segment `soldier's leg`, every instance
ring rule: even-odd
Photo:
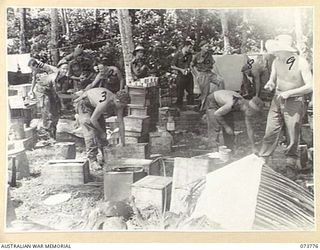
[[[266,161],[267,160],[269,156],[273,153],[277,146],[284,123],[283,118],[283,116],[281,112],[280,101],[278,96],[275,96],[271,104],[267,119],[267,123],[266,130],[261,149],[260,148],[259,156],[263,157]]]

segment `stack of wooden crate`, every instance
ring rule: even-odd
[[[128,116],[124,117],[125,129],[125,137],[126,143],[140,143],[148,141],[148,136],[149,132],[155,130],[155,126],[157,122],[158,118],[159,95],[159,91],[157,86],[146,87],[128,86],[128,89],[131,100],[131,102],[128,106]]]

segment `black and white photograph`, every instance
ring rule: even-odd
[[[312,232],[316,231],[314,169],[313,98],[314,9],[310,7],[190,8],[173,9],[88,7],[47,7],[14,6],[6,8],[6,105],[7,116],[5,190],[5,232],[91,232],[114,231],[227,232]]]

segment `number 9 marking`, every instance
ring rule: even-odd
[[[289,69],[290,71],[295,61],[296,60],[294,56],[293,56],[289,58],[288,58],[286,62],[287,64],[291,64],[289,67]]]

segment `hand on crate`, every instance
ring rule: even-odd
[[[31,90],[28,94],[29,98],[31,99],[35,99],[35,95],[34,91]]]

